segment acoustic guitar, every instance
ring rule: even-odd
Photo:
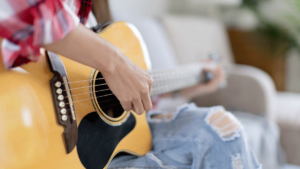
[[[1,57],[0,60],[0,169],[83,169],[106,168],[112,160],[120,151],[139,156],[145,155],[151,148],[152,143],[151,133],[146,118],[146,114],[140,115],[123,110],[118,100],[108,87],[99,71],[48,51],[46,51],[37,63],[30,63],[11,70],[4,70]],[[108,26],[98,34],[116,46],[136,64],[149,73],[153,77],[152,96],[177,90],[194,85],[205,80],[204,74],[200,73],[203,66],[196,64],[180,67],[173,70],[165,70],[149,71],[151,66],[146,47],[137,29],[131,24],[124,22],[117,22]]]

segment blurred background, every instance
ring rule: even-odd
[[[267,72],[273,79],[276,85],[277,90],[295,92],[300,92],[300,59],[299,55],[300,49],[299,42],[300,44],[300,1],[294,0],[109,0],[112,17],[117,20],[123,20],[127,18],[136,18],[159,17],[167,14],[188,15],[192,15],[217,19],[225,25],[228,33],[234,58],[237,63],[253,65]],[[244,51],[238,50],[242,48]]]
[[[110,20],[117,21],[121,20],[133,23],[140,31],[147,45],[151,61],[155,63],[153,69],[162,62],[167,69],[175,64],[185,64],[199,61],[212,53],[216,53],[220,55],[228,73],[228,88],[220,90],[211,95],[193,100],[200,106],[222,105],[227,109],[232,111],[240,119],[244,126],[251,146],[265,169],[293,169],[297,166],[284,165],[288,163],[300,166],[300,30],[300,0],[107,0],[97,4],[101,0],[96,0],[93,11],[99,24]],[[102,16],[98,9],[104,10],[103,5],[109,5],[111,16]]]

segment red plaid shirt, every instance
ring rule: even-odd
[[[37,61],[40,56],[40,47],[45,44],[49,44],[63,38],[79,24],[79,22],[84,23],[86,22],[92,6],[92,0],[0,0],[0,35],[3,39],[1,46],[2,52],[2,57],[4,65],[7,69],[24,64],[31,61]]]

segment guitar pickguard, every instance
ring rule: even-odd
[[[108,124],[102,120],[96,112],[89,114],[82,119],[79,125],[78,130],[78,136],[77,149],[78,155],[81,161],[85,168],[90,169],[101,169],[105,167],[113,154],[114,151],[117,146],[124,137],[133,130],[136,124],[136,120],[134,116],[130,115],[126,121],[126,122],[119,126],[113,126]]]

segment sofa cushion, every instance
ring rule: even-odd
[[[300,94],[295,93],[283,92],[278,92],[277,96],[276,115],[275,114],[278,123],[286,127],[293,128],[294,130],[298,130],[300,133]]]
[[[292,165],[287,164],[287,165],[282,166],[281,169],[300,169],[300,166]]]
[[[178,60],[180,64],[197,62],[203,59],[206,59],[208,55],[212,53],[216,53],[220,55],[225,65],[230,69],[233,62],[233,58],[230,47],[225,27],[218,21],[212,19],[193,16],[182,16],[169,15],[161,17],[161,21],[165,28],[169,36],[175,50],[176,55]]]
[[[255,154],[258,160],[262,165],[262,169],[279,169],[281,165],[285,162],[283,154],[279,145],[279,130],[278,126],[274,123],[268,120],[267,118],[252,114],[243,112],[233,111],[233,112],[243,125],[245,133],[247,137],[247,141]]]

